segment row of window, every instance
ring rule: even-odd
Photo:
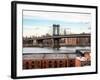
[[[23,69],[36,69],[49,68],[54,68],[67,67],[77,67],[77,63],[78,64],[80,64],[78,66],[87,66],[91,65],[91,61],[80,61],[80,63],[75,62],[75,59],[68,59],[70,60],[64,59],[65,60],[61,59],[63,60],[23,60]]]
[[[43,68],[51,68],[64,67],[68,67],[68,62],[65,58],[65,60],[23,60],[23,69],[30,69]]]

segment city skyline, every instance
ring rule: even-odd
[[[78,13],[61,13],[49,12],[45,12],[29,11],[23,11],[23,34],[24,38],[26,36],[30,37],[28,36],[39,36],[44,35],[48,33],[48,34],[52,35],[52,25],[55,24],[59,24],[60,26],[60,34],[64,34],[63,33],[65,30],[67,34],[70,33],[79,33],[77,34],[85,32],[86,33],[90,33],[91,31],[90,32],[91,28],[91,14],[87,13],[88,14],[80,13],[82,14]]]

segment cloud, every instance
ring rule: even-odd
[[[31,19],[37,17],[42,19],[51,20],[59,20],[60,19],[62,21],[67,21],[65,20],[69,21],[73,21],[75,22],[79,21],[84,22],[90,20],[90,18],[91,14],[82,14],[70,13],[66,13],[68,12],[64,13],[50,12],[45,12],[31,11],[24,11],[23,14],[24,17],[28,19]]]
[[[25,26],[25,28],[23,28],[23,36],[34,36],[32,35],[36,36],[39,36],[44,35],[50,31],[50,28],[45,26]]]

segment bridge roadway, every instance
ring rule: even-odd
[[[40,40],[51,39],[55,39],[68,38],[80,38],[84,37],[82,38],[87,37],[91,37],[91,34],[70,34],[66,35],[61,35],[49,36],[41,37],[33,38],[36,40]],[[32,40],[34,39],[32,38],[27,38],[28,40]]]
[[[84,37],[82,38],[86,37],[90,37],[92,35],[88,34],[71,34],[67,35],[58,35],[47,37],[38,37],[37,40],[41,40],[50,39],[54,39],[67,38],[80,38]]]

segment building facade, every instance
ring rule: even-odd
[[[69,67],[75,67],[90,66],[91,65],[90,52],[85,52],[83,57],[79,56],[81,57],[77,57],[77,55],[75,54],[37,54],[23,55],[23,69],[39,69],[50,68],[54,68]]]

